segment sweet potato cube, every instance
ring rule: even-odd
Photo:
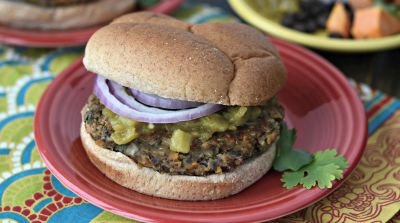
[[[349,4],[350,4],[352,8],[357,9],[368,7],[372,5],[373,4],[373,0],[349,0]]]
[[[377,38],[393,34],[400,32],[400,20],[390,14],[380,7],[372,7],[356,10],[355,13],[352,29],[351,31],[354,38],[360,39],[365,38]]]
[[[350,31],[350,26],[351,24],[350,17],[343,3],[339,2],[337,2],[333,8],[330,14],[326,24],[327,30],[330,33],[335,33],[339,34],[343,37],[349,37]]]

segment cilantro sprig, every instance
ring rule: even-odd
[[[296,130],[294,129],[289,130],[286,124],[283,122],[280,138],[277,143],[277,153],[273,165],[274,169],[283,173],[281,180],[284,187],[290,189],[298,185],[303,185],[307,190],[317,185],[320,189],[332,187],[332,181],[343,178],[343,172],[349,165],[345,158],[341,155],[338,155],[335,149],[329,149],[317,152],[313,154],[302,150],[294,149],[293,146],[296,139]]]
[[[277,171],[282,172],[288,170],[296,171],[307,164],[311,163],[312,159],[312,155],[308,152],[301,150],[294,150],[293,148],[296,138],[296,130],[294,129],[289,130],[286,124],[287,123],[283,123],[281,132],[279,140],[277,142],[277,149],[276,156],[274,160],[273,167]]]
[[[289,189],[301,184],[307,189],[311,189],[313,187],[317,185],[320,189],[332,187],[332,181],[336,179],[343,179],[343,172],[348,166],[348,164],[344,157],[340,155],[338,157],[336,150],[328,149],[329,150],[320,151],[314,154],[314,158],[311,163],[303,167],[297,171],[284,171],[281,181],[284,183],[284,187]]]

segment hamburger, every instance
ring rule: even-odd
[[[117,17],[133,9],[135,5],[135,0],[120,0],[116,1],[112,0],[0,0],[0,24],[25,29],[59,30],[70,29],[76,29],[91,26],[108,22]]]
[[[275,143],[279,137],[280,127],[285,113],[275,97],[285,82],[285,70],[276,48],[262,33],[246,25],[235,23],[213,23],[194,25],[163,15],[147,12],[141,12],[122,16],[96,32],[90,39],[86,47],[83,61],[87,70],[97,74],[93,93],[82,110],[81,141],[91,162],[110,179],[123,186],[144,194],[170,199],[185,200],[211,200],[223,198],[238,193],[261,178],[270,168],[275,156]]]

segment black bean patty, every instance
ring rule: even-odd
[[[198,139],[193,140],[191,147],[190,152],[186,154],[176,152],[169,150],[169,144],[172,133],[164,129],[157,130],[153,133],[147,135],[143,135],[127,144],[121,145],[115,144],[111,138],[113,130],[109,122],[106,117],[101,114],[104,107],[94,95],[89,97],[87,108],[85,112],[84,119],[86,129],[98,145],[114,151],[123,153],[135,161],[139,166],[151,168],[159,172],[175,175],[186,175],[203,176],[218,173],[223,173],[231,171],[248,160],[259,155],[267,150],[270,146],[278,137],[283,116],[283,109],[274,98],[265,105],[265,112],[255,121],[246,123],[238,128],[234,131],[218,132],[213,134],[211,138],[205,141]]]
[[[93,2],[98,0],[17,0],[18,1],[30,4],[32,4],[45,7],[64,6],[79,4]]]

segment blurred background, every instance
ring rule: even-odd
[[[320,50],[308,47],[310,49],[323,57],[332,63],[338,68],[347,76],[358,82],[362,82],[367,84],[374,88],[378,89],[393,96],[400,97],[400,38],[396,45],[391,49],[378,50],[374,52],[335,52],[324,50]],[[245,20],[234,11],[227,1],[219,0],[198,0],[198,2],[206,3],[212,5],[218,6],[222,8],[233,15],[237,16],[244,24],[249,22]],[[258,11],[262,13],[269,13],[267,9],[259,8]],[[282,2],[293,2],[296,0],[279,0]],[[263,0],[265,7],[269,1],[269,0]],[[330,1],[320,0],[323,2],[332,2]]]

